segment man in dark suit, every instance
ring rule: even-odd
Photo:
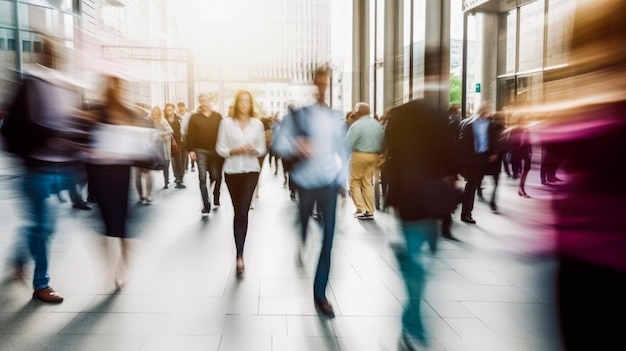
[[[440,213],[434,210],[432,202],[425,199],[424,184],[444,178],[451,183],[458,172],[455,161],[458,156],[454,151],[454,143],[450,142],[448,122],[445,114],[440,112],[424,100],[415,100],[391,109],[385,131],[385,141],[387,148],[389,182],[387,204],[395,209],[400,218],[402,231],[406,242],[406,250],[396,249],[396,254],[409,297],[402,319],[403,327],[401,341],[405,348],[411,350],[418,349],[426,344],[426,335],[420,311],[420,306],[425,279],[425,269],[420,258],[422,246],[427,243],[434,249],[438,235],[438,219],[445,213],[449,213],[453,208],[448,208]],[[455,195],[451,203],[455,206]],[[434,194],[438,197],[444,194]]]
[[[472,218],[472,212],[474,205],[475,194],[480,185],[482,179],[490,164],[497,161],[497,156],[496,144],[498,136],[498,130],[491,117],[493,109],[490,102],[484,102],[480,106],[476,114],[470,118],[461,122],[459,141],[460,139],[461,157],[463,161],[463,173],[466,180],[466,184],[462,204],[461,221],[475,225],[476,221]],[[492,210],[496,204],[492,202]]]

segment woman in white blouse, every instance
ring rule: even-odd
[[[247,233],[249,209],[254,191],[258,180],[260,169],[258,158],[266,153],[265,137],[263,123],[256,116],[252,94],[246,90],[237,92],[235,96],[232,115],[222,121],[219,129],[216,147],[217,153],[225,159],[223,168],[225,181],[228,188],[234,209],[234,220],[233,227],[237,256],[236,267],[238,276],[244,272],[243,249]]]

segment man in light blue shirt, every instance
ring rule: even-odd
[[[330,110],[325,103],[325,97],[330,75],[327,69],[321,68],[315,72],[314,82],[318,90],[317,103],[311,106],[291,111],[283,119],[274,136],[271,149],[282,158],[294,161],[290,175],[298,191],[302,243],[306,243],[308,222],[316,202],[323,217],[323,241],[314,282],[313,293],[315,306],[320,312],[329,317],[334,317],[334,311],[326,296],[330,266],[332,243],[334,235],[338,189],[346,182],[347,147],[345,143],[346,124],[342,116]]]
[[[351,125],[348,131],[347,138],[348,147],[352,153],[350,161],[350,190],[356,209],[355,217],[359,219],[368,220],[373,219],[375,198],[374,186],[373,184],[374,174],[377,170],[378,159],[382,148],[384,133],[383,129],[380,123],[371,117],[370,107],[365,103],[361,102],[355,106],[354,117],[354,121]]]

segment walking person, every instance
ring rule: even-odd
[[[171,139],[173,136],[174,131],[165,118],[163,112],[160,107],[156,106],[151,109],[150,119],[154,128],[164,132],[162,136],[165,142],[163,145],[165,149],[164,154],[166,157],[166,161],[165,165],[163,169],[164,185],[163,189],[169,189],[169,182],[171,158]]]
[[[481,181],[490,163],[497,161],[498,155],[497,156],[496,145],[498,135],[496,126],[490,118],[492,114],[492,108],[490,102],[484,102],[480,106],[477,112],[474,116],[463,121],[460,127],[460,141],[461,159],[463,163],[464,175],[466,179],[466,184],[462,204],[461,221],[472,224],[476,223],[472,216],[472,212],[474,205],[475,195],[481,184]]]
[[[448,124],[447,122],[448,130],[449,142],[452,148],[454,154],[457,158],[457,165],[460,151],[459,144],[459,139],[461,120],[461,105],[456,103],[450,105],[447,110],[448,118]],[[442,216],[441,231],[443,237],[450,240],[459,240],[451,233],[452,221],[452,213],[447,213]],[[458,174],[453,176],[455,181],[458,179]]]
[[[446,212],[439,213],[438,210],[449,212],[455,205],[455,196],[452,196],[452,208],[434,209],[433,196],[437,202],[441,194],[437,193],[432,196],[426,196],[431,190],[427,188],[435,181],[446,181],[452,184],[457,173],[456,158],[454,146],[450,141],[446,117],[441,114],[426,101],[421,99],[412,101],[391,110],[385,131],[385,143],[387,147],[389,180],[388,205],[397,211],[405,243],[403,249],[397,248],[395,252],[408,295],[408,300],[403,313],[401,343],[406,350],[422,350],[427,343],[427,333],[421,311],[425,283],[427,272],[422,260],[422,247],[428,243],[433,251],[438,237],[438,218]]]
[[[198,171],[198,177],[203,206],[201,213],[206,216],[210,212],[211,204],[208,193],[207,182],[207,172],[209,173],[210,181],[210,186],[213,186],[213,205],[217,207],[220,205],[220,192],[224,159],[216,153],[216,145],[219,128],[223,118],[221,114],[212,110],[211,100],[208,94],[199,94],[198,100],[200,105],[199,111],[191,115],[187,129],[187,144],[190,160],[197,163]]]
[[[104,224],[104,233],[106,237],[119,238],[119,257],[114,268],[114,283],[117,291],[124,286],[130,258],[130,247],[129,236],[127,232],[128,206],[130,188],[131,168],[129,160],[112,160],[94,158],[87,164],[87,170],[90,193],[94,195]],[[150,122],[138,115],[123,102],[123,94],[125,81],[118,77],[108,76],[104,96],[104,107],[98,111],[93,111],[96,116],[97,121],[105,125],[150,127]],[[107,245],[104,250],[108,251]]]
[[[243,256],[248,227],[248,217],[253,195],[258,182],[261,166],[259,162],[259,157],[267,153],[263,123],[256,116],[253,97],[250,92],[244,90],[238,92],[235,96],[232,116],[226,118],[221,122],[217,139],[216,150],[219,155],[224,158],[224,178],[229,191],[234,210],[233,228],[237,259],[236,260],[236,271],[239,276],[244,272],[245,268]]]
[[[190,161],[188,152],[187,141],[186,142],[188,127],[189,120],[192,114],[186,107],[185,102],[177,102],[177,108],[176,113],[181,119],[181,131],[183,144],[179,145],[180,151],[184,158],[184,171],[187,172]],[[191,172],[195,172],[195,161],[191,161]]]
[[[335,230],[338,189],[346,183],[347,173],[347,147],[345,139],[347,133],[345,120],[341,115],[333,112],[324,101],[329,82],[330,72],[325,68],[318,68],[314,75],[314,83],[317,88],[317,104],[291,111],[284,117],[274,136],[272,147],[282,159],[297,159],[289,173],[297,189],[302,245],[306,242],[309,219],[316,202],[323,217],[323,241],[313,286],[313,297],[316,308],[325,316],[334,317],[334,310],[327,298],[326,291],[330,269],[332,244]]]
[[[175,144],[178,148],[178,153],[171,155],[172,167],[175,180],[175,189],[183,189],[186,187],[183,183],[183,179],[185,170],[185,154],[182,148],[183,143],[182,136],[182,125],[181,127],[182,118],[176,114],[174,103],[167,103],[165,106],[165,118],[170,127],[172,128],[173,132],[172,136],[173,140],[172,144]]]
[[[363,102],[356,104],[353,116],[353,121],[348,130],[347,137],[347,143],[350,151],[352,152],[350,160],[350,178],[349,182],[351,195],[356,208],[355,218],[363,220],[370,220],[374,218],[375,203],[374,178],[374,173],[377,169],[379,157],[382,148],[383,136],[383,129],[380,122],[371,117],[370,106]]]
[[[79,151],[67,137],[67,122],[72,113],[80,107],[80,98],[79,89],[54,68],[58,46],[50,40],[46,40],[43,54],[44,62],[25,74],[12,105],[10,115],[3,121],[2,134],[8,144],[19,143],[20,151],[9,146],[9,150],[19,156],[23,168],[21,190],[25,198],[23,212],[25,224],[19,231],[16,246],[11,262],[16,278],[25,280],[25,265],[32,259],[35,264],[32,283],[34,289],[33,298],[46,303],[60,303],[65,299],[49,285],[50,277],[48,273],[50,241],[55,231],[57,217],[55,204],[51,203],[51,191],[72,182],[74,166],[80,160]],[[40,127],[36,130],[18,119],[29,120]],[[34,135],[38,138],[26,138]],[[21,136],[15,140],[16,134]]]
[[[529,131],[527,125],[527,116],[522,113],[514,113],[515,125],[506,131],[507,139],[507,144],[510,150],[510,162],[512,170],[512,175],[513,179],[520,179],[518,193],[519,196],[526,198],[530,198],[525,189],[526,180],[531,167],[531,159],[532,149]]]

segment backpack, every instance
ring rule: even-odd
[[[15,155],[23,157],[26,156],[33,150],[44,145],[47,139],[51,137],[52,131],[48,128],[40,124],[35,122],[34,115],[37,111],[36,91],[37,85],[35,81],[31,79],[24,79],[7,113],[4,117],[0,133],[2,135],[3,149]]]

